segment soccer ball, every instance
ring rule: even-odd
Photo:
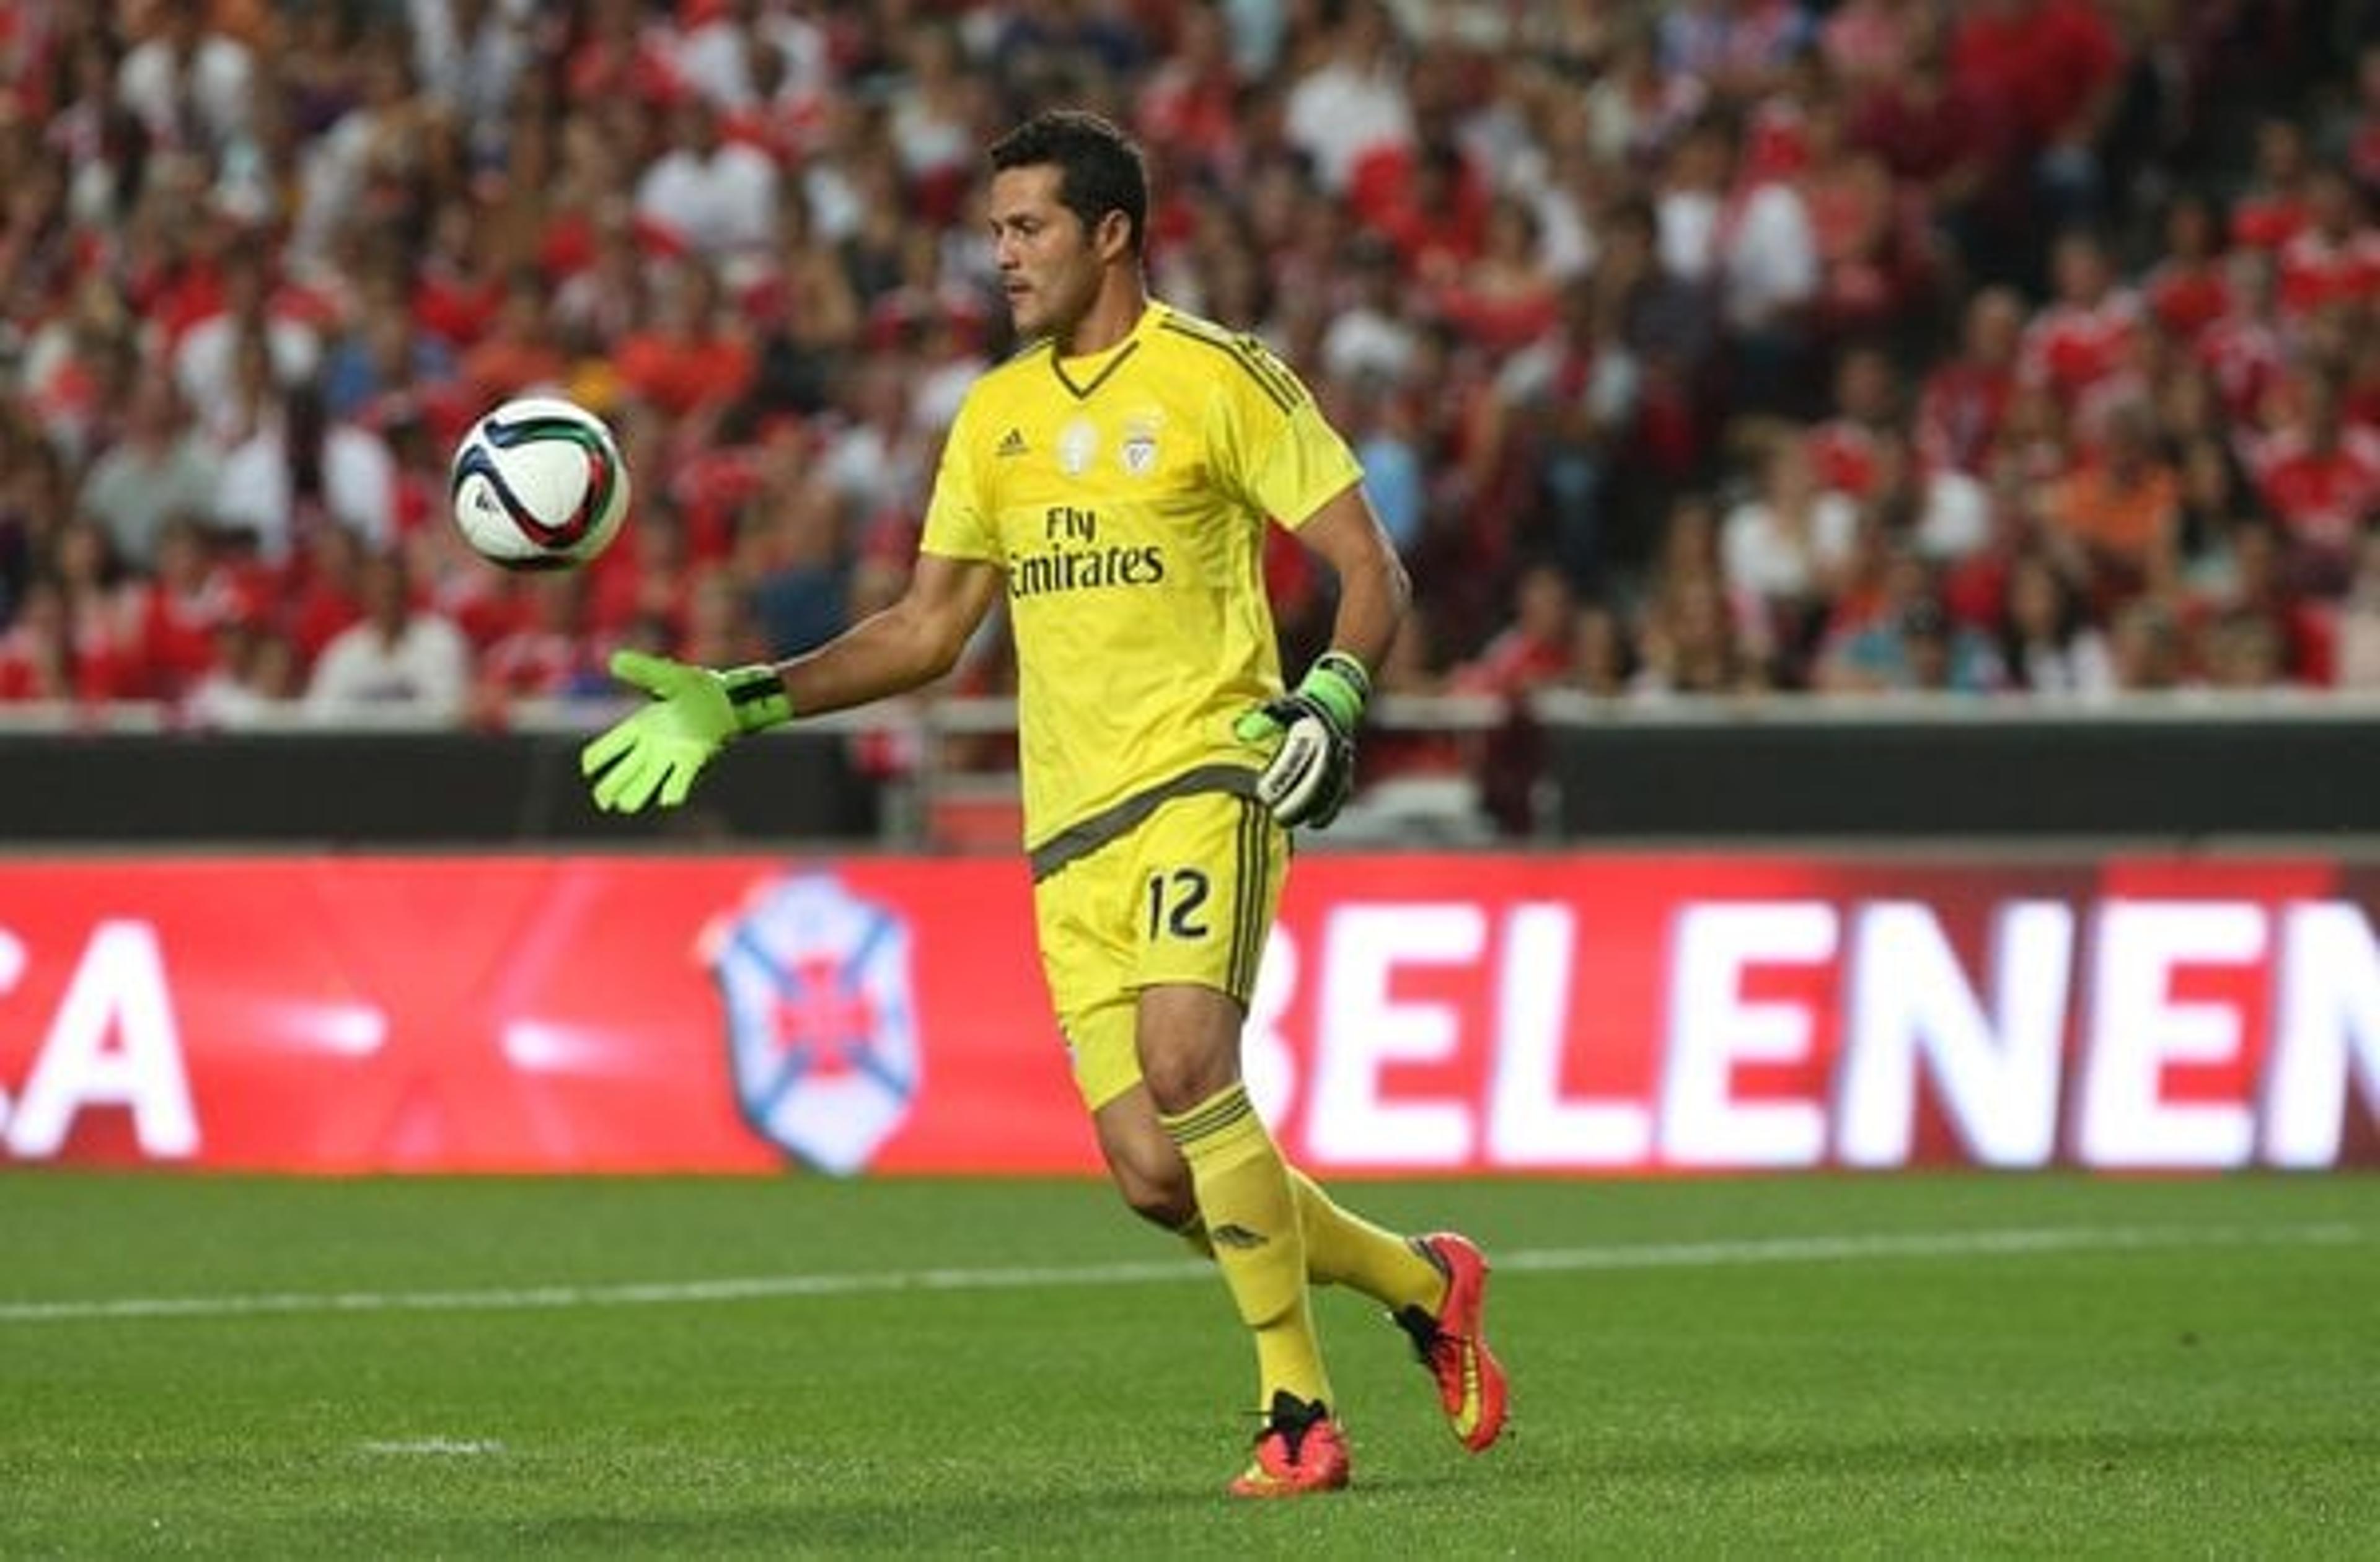
[[[458,443],[452,461],[449,490],[452,513],[464,537],[481,556],[509,570],[545,570],[573,568],[596,557],[618,533],[631,496],[627,468],[605,422],[576,403],[553,396],[530,396],[505,401],[480,418]]]

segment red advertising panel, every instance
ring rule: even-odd
[[[1248,1078],[1290,1155],[1318,1171],[1601,1173],[1971,1165],[2176,1170],[2380,1162],[2380,880],[2328,861],[2151,858],[1996,863],[1736,855],[1333,856],[1301,859],[1261,974],[1245,1039]],[[564,857],[318,858],[0,864],[0,1160],[319,1170],[766,1171],[793,1163],[833,1172],[1091,1171],[1096,1163],[1038,971],[1023,866],[1005,860]]]

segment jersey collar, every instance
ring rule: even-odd
[[[1050,348],[1050,366],[1059,381],[1076,401],[1086,400],[1139,349],[1143,340],[1168,312],[1167,306],[1150,297],[1130,333],[1115,345],[1096,353],[1072,358],[1061,357],[1054,338]]]

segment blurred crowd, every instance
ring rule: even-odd
[[[1060,102],[1099,107],[1140,133],[1153,163],[1152,282],[1162,297],[1268,338],[1297,366],[1361,454],[1373,501],[1415,575],[1417,609],[1382,681],[1398,693],[1573,691],[1624,701],[1800,690],[2023,692],[2106,699],[2139,689],[2380,686],[2380,5],[2347,0],[14,0],[0,22],[0,701],[159,701],[195,726],[404,708],[496,722],[514,700],[604,695],[603,657],[625,643],[719,664],[806,649],[900,590],[943,430],[968,380],[1009,347],[979,213],[980,147],[1026,112]],[[512,577],[468,554],[445,516],[446,460],[457,433],[498,398],[542,388],[577,397],[613,421],[637,490],[623,541],[583,573]],[[1283,540],[1269,563],[1293,660],[1328,633],[1328,584]],[[1003,642],[989,633],[956,677],[965,690],[1005,687]],[[1381,745],[1380,765],[1438,763],[1411,743]]]

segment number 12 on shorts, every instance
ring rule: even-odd
[[[1148,936],[1152,941],[1166,935],[1184,939],[1204,939],[1210,930],[1201,914],[1209,893],[1209,880],[1205,871],[1184,867],[1151,873],[1148,881]]]

